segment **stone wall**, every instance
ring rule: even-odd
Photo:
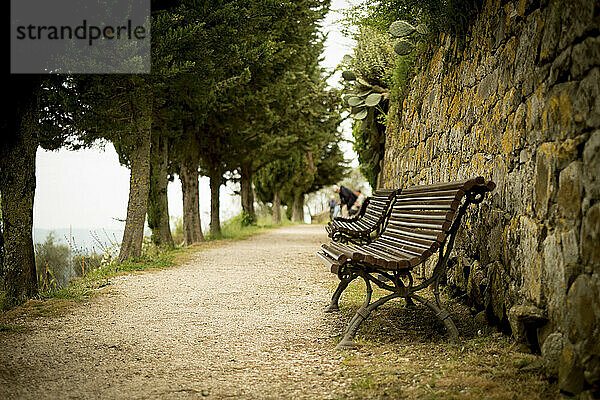
[[[519,341],[542,353],[547,373],[558,377],[561,390],[570,393],[599,389],[600,379],[600,2],[595,0],[549,1],[509,1],[489,0],[471,28],[466,40],[442,36],[428,59],[422,59],[402,104],[392,104],[386,139],[386,150],[379,182],[382,187],[403,187],[482,175],[496,182],[497,188],[486,202],[472,209],[463,228],[448,282],[452,291],[465,294],[475,310],[485,313],[488,320],[512,331]]]

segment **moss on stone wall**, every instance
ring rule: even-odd
[[[416,72],[402,102],[391,102],[384,162],[379,179],[383,187],[403,187],[482,175],[499,185],[488,200],[470,213],[459,240],[453,270],[448,273],[448,285],[455,293],[466,294],[475,312],[485,312],[489,320],[512,329],[517,338],[543,354],[549,376],[557,373],[562,390],[571,393],[600,390],[600,181],[600,6],[597,1],[577,0],[568,2],[526,0],[510,1],[488,0],[461,44],[451,36],[441,35],[430,56],[416,61]]]

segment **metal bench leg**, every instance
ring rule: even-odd
[[[411,297],[418,301],[427,306],[435,313],[436,317],[440,319],[444,324],[446,328],[450,341],[457,342],[459,337],[458,329],[452,320],[448,312],[440,305],[439,306],[430,300],[426,299],[412,293]],[[439,304],[439,298],[435,300]]]
[[[341,340],[336,347],[336,350],[347,349],[351,349],[356,347],[354,343],[354,338],[360,326],[365,319],[367,319],[370,313],[386,302],[394,298],[400,297],[398,293],[393,293],[382,298],[371,304],[370,303],[372,295],[372,288],[369,279],[363,276],[366,285],[367,293],[364,304],[359,308],[354,316],[350,321],[345,331],[344,337]]]
[[[359,308],[354,316],[350,321],[345,331],[344,337],[341,340],[336,347],[337,350],[344,349],[354,348],[355,346],[353,340],[360,325],[365,319],[369,316],[370,312],[368,309],[371,300],[372,294],[372,288],[369,280],[363,276],[366,286],[366,298],[364,304]]]
[[[343,292],[347,287],[347,286],[358,276],[354,274],[350,274],[345,277],[340,278],[340,282],[332,297],[330,304],[325,310],[325,312],[332,312],[339,311],[339,307],[338,303],[341,296]]]

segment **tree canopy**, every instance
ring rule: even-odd
[[[152,230],[152,241],[159,246],[174,246],[169,225],[167,186],[177,175],[182,184],[184,244],[190,244],[204,240],[199,214],[199,175],[209,176],[211,184],[211,236],[220,235],[219,189],[228,179],[239,183],[242,208],[251,221],[254,217],[254,186],[261,200],[285,204],[294,209],[296,219],[302,219],[304,195],[339,180],[345,173],[345,161],[338,146],[341,103],[338,92],[325,86],[327,76],[319,65],[324,39],[319,24],[329,10],[330,0],[152,0],[151,74],[94,74],[13,77],[9,80],[18,87],[18,95],[3,123],[3,129],[9,133],[7,144],[0,152],[2,217],[2,285],[13,302],[18,302],[35,294],[37,286],[31,229],[35,184],[35,154],[38,147],[79,149],[100,142],[113,144],[121,163],[130,169],[130,185],[126,219],[119,260],[140,256],[145,221]],[[121,63],[139,63],[137,52],[131,51],[131,59],[122,59]]]

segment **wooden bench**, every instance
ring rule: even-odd
[[[462,181],[429,185],[416,186],[398,191],[388,219],[382,232],[369,244],[356,246],[334,242],[322,245],[317,255],[329,266],[332,272],[338,275],[340,282],[332,297],[328,311],[337,310],[339,298],[350,282],[360,276],[366,283],[366,299],[347,326],[344,336],[336,348],[354,347],[353,339],[362,322],[368,317],[370,313],[389,300],[400,297],[410,302],[415,300],[429,307],[444,324],[452,341],[458,339],[458,331],[450,316],[441,304],[439,294],[439,280],[445,273],[448,260],[463,216],[470,205],[481,203],[487,193],[495,188],[495,184],[480,177]],[[437,252],[439,256],[431,275],[420,282],[416,282],[411,273],[413,268],[423,263]],[[372,303],[372,283],[391,293]],[[430,286],[433,287],[434,302],[416,293]]]
[[[377,236],[381,231],[390,211],[390,206],[396,194],[397,190],[387,189],[379,189],[371,196],[366,199],[358,214],[350,218],[337,217],[327,225],[326,229],[330,238],[335,242],[345,243],[343,244],[351,243],[359,245],[371,243],[373,234]]]

